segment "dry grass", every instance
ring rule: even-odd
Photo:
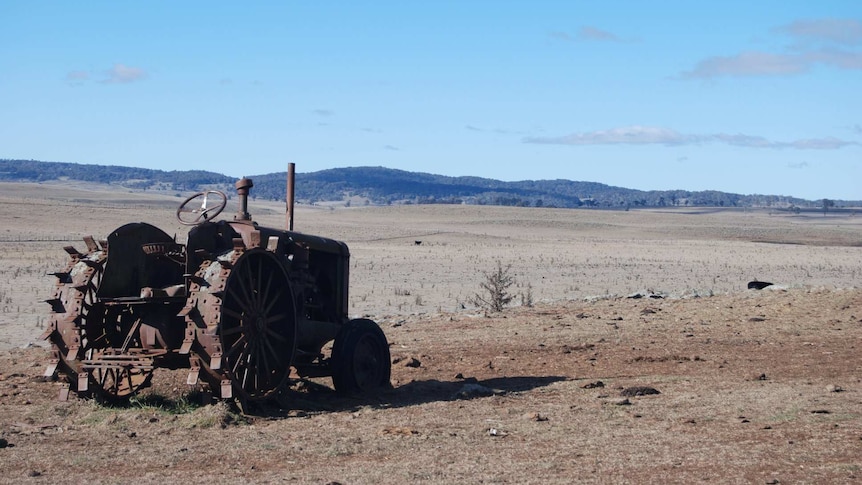
[[[63,242],[22,242],[13,238],[103,237],[121,223],[143,220],[183,236],[168,202],[158,196],[128,206],[129,194],[99,193],[98,197],[66,187],[36,196],[5,191],[1,212],[7,221],[0,284],[0,410],[0,438],[12,445],[0,449],[0,482],[162,483],[223,481],[325,483],[456,483],[687,482],[832,483],[859,480],[862,464],[862,376],[858,347],[862,338],[862,290],[857,289],[862,263],[862,224],[854,217],[801,217],[755,212],[612,212],[481,207],[395,207],[328,210],[302,207],[296,222],[300,230],[346,240],[352,249],[351,311],[372,315],[384,325],[394,359],[392,391],[365,400],[335,398],[324,379],[282,397],[284,409],[245,419],[227,405],[199,407],[185,390],[182,372],[159,371],[152,390],[128,408],[110,408],[88,401],[56,402],[57,384],[40,380],[46,351],[19,348],[39,335],[51,282],[42,274],[63,267]],[[511,266],[521,285],[531,284],[537,304],[532,308],[511,308],[489,319],[465,302],[497,259]],[[283,225],[279,203],[252,203],[252,213],[261,224]],[[630,299],[623,295],[647,289],[675,296],[704,295],[700,298]],[[747,292],[744,284],[753,277],[776,282],[787,288]],[[624,398],[619,392],[634,385],[658,388],[660,395]],[[471,383],[483,386],[489,395],[459,400],[458,393]],[[37,209],[26,220],[15,204],[25,201]],[[420,361],[419,367],[406,367],[410,357]],[[601,380],[605,387],[583,387]]]

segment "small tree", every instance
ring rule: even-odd
[[[496,270],[489,272],[482,272],[484,279],[480,284],[482,291],[474,295],[470,300],[471,303],[477,306],[493,312],[500,312],[511,302],[515,295],[508,294],[508,290],[514,283],[514,277],[510,274],[511,264],[503,267],[501,262],[497,259],[496,266]]]

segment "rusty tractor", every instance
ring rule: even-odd
[[[373,320],[348,318],[348,290],[349,248],[343,242],[293,231],[293,165],[288,180],[288,230],[261,227],[249,216],[247,202],[253,182],[245,177],[236,183],[239,209],[232,221],[214,219],[226,207],[227,197],[222,191],[202,191],[184,200],[175,213],[181,223],[192,226],[183,245],[154,225],[140,222],[122,225],[101,241],[85,236],[86,252],[66,246],[70,259],[64,270],[54,273],[56,284],[51,304],[50,325],[43,336],[51,345],[51,359],[45,372],[46,378],[59,374],[64,381],[59,399],[68,399],[69,391],[110,401],[125,400],[150,384],[155,368],[189,369],[187,383],[217,398],[257,401],[270,398],[295,378],[331,376],[335,390],[347,393],[371,392],[389,386],[391,367],[388,343],[380,327]]]

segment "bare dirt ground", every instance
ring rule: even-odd
[[[375,317],[390,340],[393,363],[392,390],[366,399],[336,397],[328,379],[299,384],[254,416],[243,416],[228,404],[199,406],[183,384],[185,372],[158,371],[153,387],[126,407],[110,407],[88,400],[57,401],[58,384],[41,378],[47,352],[34,344],[46,321],[52,280],[44,275],[63,266],[63,244],[78,244],[82,235],[101,237],[124,222],[148,221],[183,239],[186,230],[173,221],[176,196],[87,190],[66,186],[0,184],[0,248],[0,483],[146,483],[223,481],[321,483],[478,483],[665,482],[842,483],[862,479],[862,288],[862,218],[854,216],[794,216],[766,211],[640,211],[622,212],[446,206],[327,209],[302,207],[297,216],[298,230],[342,239],[351,246],[351,312]],[[510,265],[520,285],[515,292],[532,292],[535,303],[487,316],[467,302],[497,260]],[[282,226],[281,203],[254,202],[250,210],[261,224]],[[746,282],[756,278],[777,283],[771,290],[745,290]],[[627,298],[635,292],[662,294],[664,298]],[[660,394],[630,395],[636,387],[656,389]]]

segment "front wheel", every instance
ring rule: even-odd
[[[365,319],[357,319],[349,322],[336,336],[332,351],[333,383],[336,391],[347,394],[362,393],[390,387],[391,365],[389,347],[385,335],[375,322]]]

